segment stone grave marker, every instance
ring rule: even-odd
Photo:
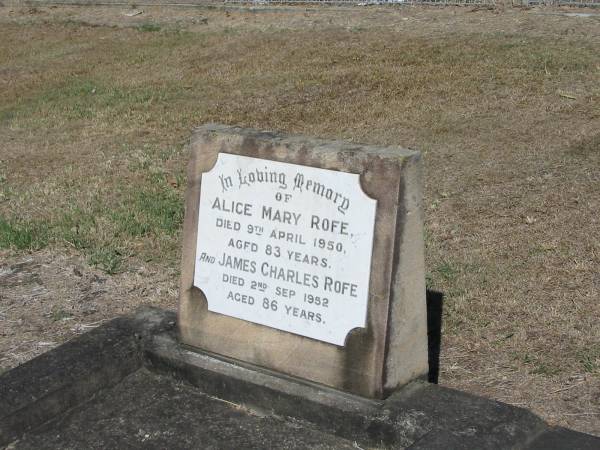
[[[192,137],[186,203],[178,327],[181,342],[202,350],[367,397],[380,398],[396,388],[427,373],[427,340],[421,196],[421,165],[419,153],[395,147],[376,147],[282,135],[211,124],[198,128]]]

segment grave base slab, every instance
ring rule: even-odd
[[[13,449],[86,448],[278,448],[351,449],[373,447],[423,449],[505,449],[512,448],[535,449],[547,448],[600,449],[600,438],[548,425],[529,411],[424,382],[412,382],[384,400],[371,400],[189,349],[175,339],[175,313],[146,308],[135,315],[116,319],[0,376],[0,445]]]

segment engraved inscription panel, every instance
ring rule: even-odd
[[[343,346],[348,332],[354,328],[365,326],[367,309],[376,202],[363,192],[360,185],[359,175],[224,153],[220,153],[214,168],[202,175],[194,283],[205,294],[210,311],[337,345]]]

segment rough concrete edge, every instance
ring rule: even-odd
[[[145,347],[146,367],[151,370],[190,383],[208,395],[240,405],[261,415],[283,416],[311,423],[323,431],[370,446],[385,446],[419,448],[444,448],[453,443],[459,448],[526,448],[538,438],[551,430],[546,422],[530,411],[449,388],[439,386],[422,381],[414,381],[402,387],[386,400],[375,401],[229,359],[188,348],[178,343],[172,333],[164,333],[155,336]],[[421,428],[412,423],[413,416],[425,418],[427,426]],[[453,407],[464,411],[460,418],[451,417]],[[499,438],[506,446],[497,447]],[[487,415],[479,417],[482,407]],[[465,433],[472,429],[477,431],[470,435]],[[586,434],[582,437],[594,439]]]
[[[174,322],[174,316],[159,310],[142,309],[133,315],[116,318],[49,351],[5,373],[0,376],[0,445],[8,444],[27,431],[38,427],[68,410],[91,399],[99,391],[116,385],[125,377],[139,369],[142,365],[141,342],[152,334],[164,329]]]
[[[145,344],[145,355],[146,367],[153,371],[165,374],[192,384],[207,395],[242,405],[247,409],[257,411],[261,414],[290,417],[312,423],[321,429],[348,439],[365,439],[372,417],[380,411],[382,402],[336,390],[316,383],[282,374],[246,363],[242,363],[195,349],[191,350],[177,342],[172,333],[164,333],[154,337],[152,341]]]
[[[350,412],[372,412],[381,406],[382,402],[348,393],[302,379],[299,379],[246,363],[239,362],[226,357],[188,348],[178,343],[171,334],[161,334],[154,337],[152,343],[145,347],[146,355],[151,354],[166,358],[172,361],[176,358],[187,364],[200,368],[213,371],[229,378],[275,390],[281,393],[305,397],[324,406],[332,406]]]

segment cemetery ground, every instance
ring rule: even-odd
[[[600,435],[600,69],[600,16],[568,15],[581,10],[543,10],[448,8],[244,8],[8,7],[0,7],[0,370],[7,370],[111,318],[147,304],[176,309],[186,161],[185,144],[194,126],[215,122],[375,144],[403,145],[423,151],[425,166],[427,288],[444,293],[439,383],[533,410],[549,422]]]

